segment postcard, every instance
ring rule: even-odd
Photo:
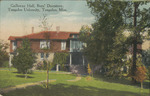
[[[150,2],[143,0],[30,0],[0,0],[0,96],[146,96],[150,95],[150,63],[150,10]]]

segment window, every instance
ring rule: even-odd
[[[49,53],[46,53],[44,56],[44,53],[42,53],[40,54],[41,60],[45,60],[44,59],[45,55],[47,57],[45,59],[48,59],[49,55]]]
[[[45,43],[47,43],[46,40],[41,40],[40,43],[40,47],[41,49],[49,47],[47,48],[50,48],[50,40],[48,40],[48,44]]]
[[[70,50],[73,51],[78,51],[79,52],[83,47],[83,43],[80,41],[75,40],[71,40],[70,43],[71,43]]]
[[[73,35],[73,38],[78,38],[78,35]]]
[[[17,49],[17,43],[18,42],[14,41],[12,43],[12,49],[15,50]]]
[[[46,55],[46,58],[50,57],[49,56],[48,52]]]
[[[61,50],[66,50],[66,41],[62,41],[61,44]]]
[[[44,58],[44,53],[41,53],[41,60],[45,59]]]

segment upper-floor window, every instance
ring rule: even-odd
[[[13,41],[12,44],[12,49],[15,50],[17,49],[17,41]]]
[[[72,51],[76,51],[79,52],[83,47],[83,43],[81,41],[75,40],[71,40],[70,43],[71,47],[70,45],[70,49],[71,53]]]
[[[41,40],[40,43],[40,47],[41,49],[46,48],[50,48],[50,40],[48,40],[48,42],[45,40]]]
[[[66,50],[66,41],[61,41],[61,50]]]
[[[78,35],[73,35],[73,38],[78,38]]]

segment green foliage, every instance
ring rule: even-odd
[[[147,76],[150,81],[150,65],[147,69]]]
[[[142,65],[145,69],[145,66],[142,61],[142,56],[140,54],[137,58],[136,62],[137,66],[136,71],[138,71],[137,68],[140,68]],[[128,76],[130,77],[134,77],[136,75],[133,75],[131,71],[132,71],[132,65],[133,59],[131,58],[128,63],[130,63],[129,66],[129,70],[130,68]],[[136,73],[136,72],[135,71],[135,73]]]
[[[8,47],[8,44],[1,40],[0,41],[0,66],[1,68],[4,64],[5,67],[4,62],[8,61],[9,56],[8,55],[7,51],[6,51]]]
[[[89,38],[92,31],[92,29],[87,25],[83,25],[80,30],[79,39],[83,42],[88,43],[88,40],[86,40],[91,38]]]
[[[5,61],[2,66],[3,67],[8,68],[9,66],[9,61]]]
[[[69,54],[70,53],[62,52],[57,52],[54,54],[54,58],[53,63],[54,65],[59,64],[60,64],[61,67],[64,71],[65,66],[64,68],[64,64],[66,64],[67,58]]]
[[[123,26],[124,22],[122,15],[122,12],[125,8],[125,4],[121,2],[114,2],[110,0],[106,1],[108,2],[103,2],[102,0],[98,0],[96,1],[89,1],[87,2],[89,6],[92,10],[92,12],[96,17],[97,21],[93,24],[92,25],[92,29],[93,29],[91,33],[85,40],[87,39],[88,40],[87,44],[87,48],[84,49],[85,53],[88,58],[89,61],[93,63],[91,64],[102,64],[107,62],[108,58],[108,55],[115,49],[111,49],[115,47],[119,46],[120,42],[117,46],[118,41],[117,43],[118,34],[120,34],[120,30],[121,26]],[[118,35],[120,36],[119,38],[121,38],[122,35]],[[116,43],[116,46],[115,45],[114,43]],[[122,47],[124,47],[123,45]]]
[[[92,77],[91,76],[87,76],[86,79],[87,81],[91,81],[92,79]]]
[[[47,64],[45,60],[41,62],[40,62],[36,65],[38,70],[46,70],[47,68]]]
[[[146,67],[148,71],[147,72],[148,79],[150,80],[150,49],[144,51],[143,49],[142,56],[142,61],[143,63]]]
[[[142,55],[142,61],[144,65],[148,67],[149,65],[150,67],[150,49],[146,50],[143,50]]]
[[[30,47],[30,43],[28,39],[24,39],[22,42],[21,47],[20,46],[17,50],[17,52],[13,58],[12,63],[14,67],[18,70],[18,72],[25,74],[27,73],[29,69],[33,67],[33,63],[35,62],[35,55],[32,51]]]
[[[126,65],[126,62],[127,58],[126,54],[128,50],[129,49],[127,49],[129,45],[127,43],[127,37],[124,36],[123,31],[121,28],[117,33],[114,39],[113,38],[114,42],[111,49],[110,53],[108,55],[107,64],[104,65],[107,70],[109,70],[106,75],[113,76],[122,76],[123,72],[123,69],[122,71],[123,67],[127,66]]]
[[[119,71],[125,64],[124,60],[126,59],[126,54],[128,46],[133,44],[135,40],[132,38],[136,38],[137,44],[142,42],[142,36],[145,29],[146,28],[150,27],[150,20],[148,12],[149,12],[149,9],[139,9],[138,6],[141,6],[147,3],[141,2],[137,2],[133,3],[132,1],[124,2],[115,2],[112,0],[106,0],[108,1],[100,0],[87,0],[88,5],[92,10],[93,15],[96,17],[96,22],[92,25],[92,29],[93,29],[90,35],[91,36],[83,35],[85,39],[86,42],[87,40],[87,48],[84,49],[85,54],[92,65],[93,64],[100,64],[104,66],[108,70],[107,74],[110,75],[119,75],[120,73]],[[137,8],[137,18],[135,22],[137,26],[135,28],[135,24],[133,22],[133,16],[134,4]],[[130,39],[124,36],[123,31],[127,29],[132,33],[132,35]],[[130,43],[127,42],[130,41]],[[82,34],[82,29],[81,32]]]

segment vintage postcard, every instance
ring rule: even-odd
[[[0,0],[0,96],[149,96],[150,94],[150,20],[150,1],[146,0]]]

